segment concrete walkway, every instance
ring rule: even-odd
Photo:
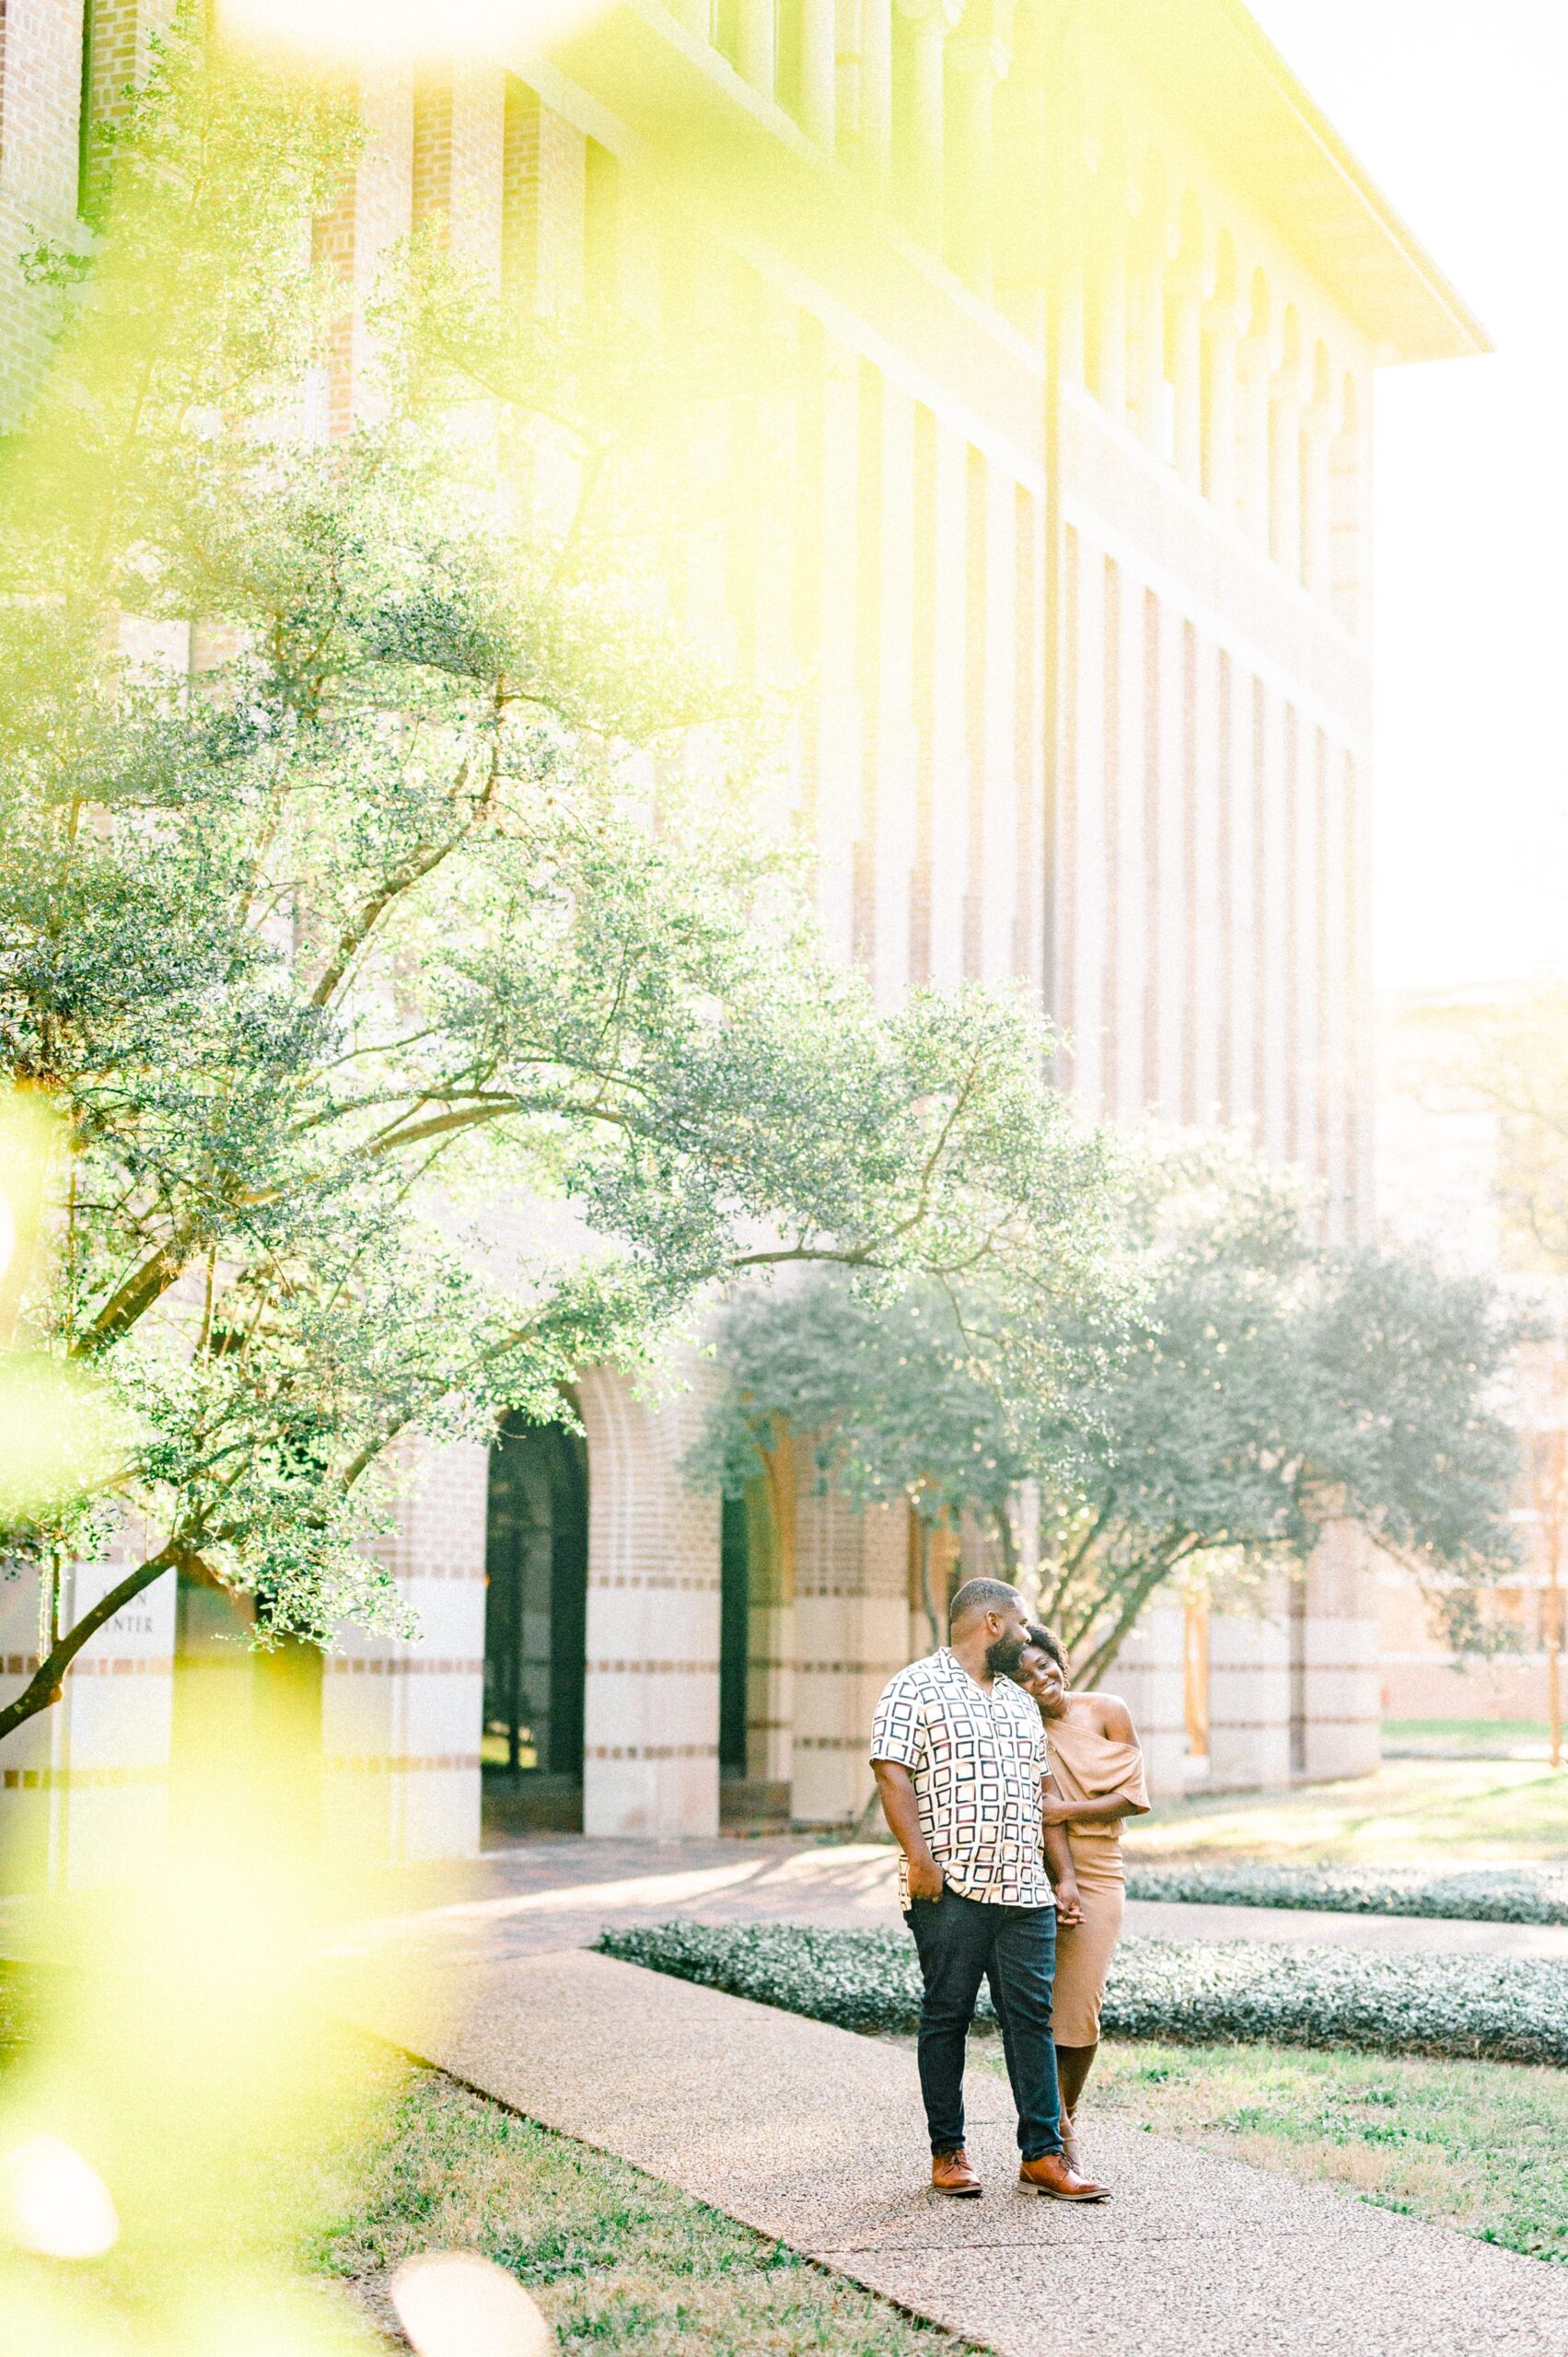
[[[1116,2198],[1094,2209],[1066,2209],[1016,2193],[1012,2115],[1005,2083],[984,2069],[970,2073],[970,2150],[987,2182],[981,2202],[943,2203],[924,2190],[924,2136],[911,2052],[581,1952],[509,1957],[401,1975],[354,2008],[364,2025],[552,2128],[614,2153],[956,2332],[1014,2357],[1561,2357],[1568,2345],[1568,2273],[1144,2131],[1096,2122],[1092,2157]]]
[[[345,1944],[376,1951],[414,1952],[433,1962],[479,1963],[588,1945],[606,1927],[658,1922],[678,1914],[714,1923],[786,1920],[838,1928],[897,1927],[896,1853],[888,1844],[829,1845],[788,1838],[658,1843],[557,1837],[530,1841],[441,1872],[441,1893],[389,1878],[357,1894],[358,1923],[344,1932]],[[1237,1938],[1404,1951],[1568,1958],[1568,1926],[1528,1926],[1160,1902],[1132,1902],[1127,1909],[1127,1933],[1222,1942]]]
[[[473,1860],[339,1875],[334,1892],[335,1945],[343,1953],[416,1956],[429,1965],[477,1964],[587,1945],[607,1927],[656,1922],[678,1914],[712,1923],[793,1921],[830,1927],[896,1928],[896,1852],[887,1844],[833,1845],[797,1837],[658,1842],[541,1836]],[[1568,1961],[1568,1926],[1528,1926],[1163,1902],[1131,1902],[1126,1912],[1127,1933],[1222,1942],[1241,1939],[1394,1951],[1547,1957]],[[97,1902],[87,1893],[62,1909],[29,1897],[0,1900],[0,1956],[34,1956],[77,1912],[91,1920]]]

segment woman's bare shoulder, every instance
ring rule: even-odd
[[[1074,1701],[1086,1705],[1101,1733],[1110,1739],[1129,1743],[1137,1741],[1135,1728],[1128,1707],[1120,1697],[1098,1690],[1074,1695]]]

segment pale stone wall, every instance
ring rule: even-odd
[[[1313,1559],[1305,1584],[1297,1712],[1302,1730],[1299,1771],[1315,1780],[1375,1772],[1380,1758],[1380,1638],[1376,1558],[1370,1544],[1354,1527],[1342,1522],[1330,1526]]]
[[[380,1550],[420,1620],[420,1637],[407,1643],[345,1628],[322,1668],[321,1818],[329,1850],[364,1864],[469,1854],[477,1845],[479,1809],[478,1732],[483,1669],[485,1451],[470,1444],[404,1454],[410,1486],[398,1505],[399,1530]],[[0,1849],[14,1877],[76,1889],[111,1882],[159,1852],[166,1834],[174,1757],[177,1585],[171,1573],[153,1584],[91,1639],[66,1677],[62,1701],[7,1740],[0,1777]],[[29,1572],[0,1582],[0,1702],[13,1699],[38,1663],[38,1579]],[[120,1578],[136,1558],[122,1549],[110,1562],[68,1568],[62,1616],[69,1623]]]
[[[0,1766],[0,1850],[11,1882],[37,1887],[92,1888],[115,1880],[132,1861],[154,1854],[162,1842],[168,1815],[174,1635],[174,1579],[167,1574],[105,1625],[84,1649],[67,1678],[62,1701],[7,1738]],[[14,1700],[38,1665],[39,1581],[36,1573],[19,1571],[0,1580],[0,1704]],[[72,1566],[64,1573],[64,1619],[91,1608],[136,1559]]]
[[[799,1823],[836,1823],[857,1817],[870,1795],[869,1732],[876,1701],[887,1679],[908,1660],[908,1517],[901,1508],[888,1506],[856,1514],[833,1493],[820,1492],[809,1465],[804,1469],[796,1506],[796,1673],[792,1815]]]
[[[418,1619],[418,1637],[405,1643],[344,1627],[324,1666],[322,1698],[323,1826],[330,1848],[362,1861],[399,1862],[472,1853],[478,1843],[480,1782],[479,1732],[482,1712],[487,1452],[474,1442],[436,1446],[418,1443],[399,1452],[406,1486],[396,1505],[397,1530],[376,1548]]]
[[[1367,514],[1372,329],[1334,293],[1336,257],[1263,209],[1286,196],[1223,170],[1141,61],[1141,33],[1105,6],[1077,11],[1048,60],[1035,21],[916,10],[898,37],[927,102],[912,110],[893,72],[893,0],[868,0],[843,36],[821,9],[802,18],[799,73],[784,89],[767,12],[742,8],[732,63],[755,92],[792,107],[804,138],[777,139],[747,112],[748,163],[716,190],[646,92],[606,80],[586,36],[567,75],[512,58],[366,75],[361,93],[370,134],[352,188],[314,234],[346,297],[311,423],[338,435],[374,403],[374,353],[364,306],[390,249],[414,226],[447,240],[513,304],[552,312],[593,296],[647,321],[764,327],[791,362],[691,454],[692,480],[728,509],[691,531],[668,588],[681,627],[740,674],[793,698],[787,804],[817,848],[817,905],[830,941],[892,1007],[912,983],[1018,981],[1073,1040],[1062,1072],[1088,1114],[1238,1124],[1324,1185],[1335,1233],[1365,1233],[1369,1200]],[[590,1832],[702,1832],[716,1823],[719,1511],[679,1474],[701,1392],[656,1411],[602,1370],[583,1379],[591,1464],[585,1825]],[[474,1840],[483,1625],[484,1461],[470,1449],[424,1467],[391,1555],[426,1631],[416,1649],[346,1641],[324,1684],[329,1824],[368,1855],[416,1856]],[[795,1594],[774,1585],[754,1600],[748,1769],[812,1822],[853,1817],[865,1793],[865,1733],[881,1679],[929,1634],[911,1614],[902,1518],[859,1518],[801,1487]],[[1334,1541],[1314,1567],[1297,1611],[1214,1618],[1209,1697],[1214,1781],[1268,1781],[1371,1763],[1365,1582]],[[79,12],[61,0],[8,0],[0,63],[0,300],[18,221],[68,228],[75,210]],[[1164,1793],[1185,1775],[1179,1612],[1161,1607],[1117,1666]],[[726,65],[688,42],[667,60],[693,123],[742,119]],[[94,92],[145,55],[146,6],[95,0]],[[18,298],[0,341],[0,401],[36,369],[41,317]],[[1048,400],[1042,323],[1060,314],[1061,380]]]
[[[1155,1805],[1181,1798],[1189,1786],[1186,1770],[1187,1735],[1184,1703],[1183,1615],[1180,1608],[1161,1604],[1146,1611],[1106,1677],[1105,1685],[1126,1702],[1140,1735],[1150,1798]]]
[[[1209,1784],[1215,1790],[1286,1786],[1292,1777],[1290,1596],[1285,1580],[1273,1581],[1254,1609],[1214,1610],[1209,1622]]]
[[[80,9],[61,6],[58,0],[9,0],[0,25],[0,432],[16,424],[44,366],[56,306],[48,292],[27,284],[17,258],[43,239],[75,240],[78,167],[77,124],[82,73]]]
[[[713,1833],[717,1829],[717,1777],[720,1514],[717,1497],[696,1492],[683,1477],[682,1460],[695,1437],[702,1402],[701,1366],[692,1367],[693,1386],[657,1414],[637,1398],[626,1378],[608,1370],[589,1370],[576,1387],[589,1446],[589,1532],[583,1829],[587,1834],[664,1836]]]
[[[1457,1661],[1441,1631],[1440,1623],[1411,1574],[1386,1558],[1376,1565],[1375,1601],[1379,1624],[1378,1666],[1382,1715],[1387,1720],[1513,1721],[1546,1724],[1550,1712],[1548,1656],[1545,1648],[1554,1608],[1530,1508],[1521,1517],[1525,1554],[1517,1576],[1488,1598],[1489,1610],[1507,1632],[1508,1641],[1496,1655]]]

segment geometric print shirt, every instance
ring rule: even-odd
[[[998,1676],[987,1693],[946,1647],[896,1673],[882,1692],[876,1712],[869,1756],[903,1766],[912,1777],[923,1834],[947,1886],[971,1898],[1015,1907],[1052,1907],[1054,1898],[1042,1857],[1040,1785],[1051,1766],[1044,1724],[1035,1702],[1006,1676]],[[900,1907],[909,1910],[908,1864],[900,1854]]]

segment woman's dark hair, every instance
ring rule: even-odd
[[[1070,1672],[1066,1655],[1058,1639],[1043,1624],[1029,1622],[1028,1629],[1028,1641],[1029,1644],[1043,1651],[1053,1659],[1060,1670],[1064,1682],[1070,1684]]]

